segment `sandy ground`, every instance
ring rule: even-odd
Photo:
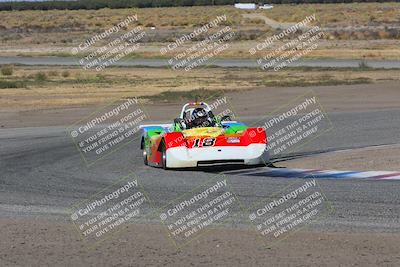
[[[400,262],[400,256],[398,252],[398,243],[400,239],[400,234],[366,234],[303,232],[297,232],[281,242],[273,245],[267,245],[257,237],[255,232],[248,230],[229,230],[213,229],[180,250],[176,249],[166,235],[162,227],[154,225],[129,225],[117,234],[90,250],[87,243],[81,241],[76,230],[72,228],[72,224],[65,222],[19,219],[8,219],[2,218],[0,222],[2,233],[0,244],[0,266],[160,266],[300,266],[398,266]]]

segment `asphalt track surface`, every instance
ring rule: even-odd
[[[79,58],[67,57],[0,57],[0,64],[12,64],[35,65],[57,65],[70,66],[79,65]],[[300,59],[289,64],[289,66],[294,67],[304,66],[311,67],[335,67],[339,68],[348,67],[358,67],[362,60],[336,59],[314,59],[304,60]],[[212,59],[204,63],[204,65],[208,65],[222,67],[259,67],[255,59]],[[159,67],[164,67],[169,66],[167,59],[127,59],[118,61],[113,65],[118,66],[130,66]],[[396,60],[365,60],[367,65],[373,68],[400,68],[400,61]]]
[[[144,188],[156,208],[146,210],[147,215],[139,218],[139,222],[159,223],[157,209],[196,187],[203,184],[220,172],[226,172],[226,169],[211,169],[180,171],[165,170],[144,166],[138,141],[134,141],[97,163],[89,167],[85,165],[63,126],[8,129],[0,129],[0,216],[13,217],[47,218],[58,220],[69,220],[69,207],[95,194],[122,177],[133,172],[139,177],[139,182]],[[315,230],[343,231],[396,232],[400,231],[400,181],[387,181],[343,179],[322,179],[317,181],[332,206],[333,210],[329,215],[312,223],[309,227]],[[400,144],[400,109],[375,111],[328,113],[334,128],[295,152],[297,157],[325,151],[388,144]],[[305,180],[274,177],[260,177],[226,174],[234,191],[244,206],[249,207],[259,200],[267,198],[291,183]],[[232,227],[245,227],[247,215],[238,210]],[[285,156],[277,159],[284,163]],[[253,121],[244,120],[249,124]]]

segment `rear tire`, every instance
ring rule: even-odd
[[[169,169],[167,167],[167,160],[166,149],[164,141],[163,141],[161,145],[161,161],[160,161],[161,163],[161,167],[165,170]]]

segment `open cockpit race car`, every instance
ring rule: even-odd
[[[265,130],[261,128],[251,128],[242,123],[236,121],[232,121],[229,116],[214,116],[209,105],[203,102],[192,102],[184,105],[180,115],[172,124],[146,125],[141,125],[142,134],[141,141],[141,148],[143,152],[144,164],[159,167],[166,169],[173,168],[181,168],[205,166],[234,164],[253,165],[266,164],[269,160],[269,155],[266,148],[267,142],[267,138]]]

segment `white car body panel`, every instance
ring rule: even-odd
[[[183,146],[170,148],[166,150],[167,162],[167,168],[197,167],[199,161],[238,160],[244,160],[244,165],[253,165],[264,164],[269,161],[269,154],[266,148],[266,144],[251,144],[247,146],[218,146],[212,147],[188,148]]]

